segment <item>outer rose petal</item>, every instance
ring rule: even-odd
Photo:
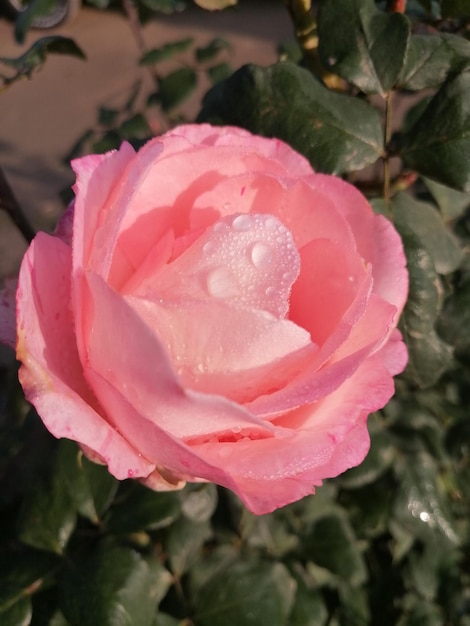
[[[18,336],[17,357],[22,363],[20,378],[26,397],[37,409],[48,429],[57,437],[66,437],[77,441],[94,451],[108,465],[111,472],[118,478],[126,478],[130,469],[144,476],[154,470],[154,465],[148,461],[108,424],[99,413],[100,408],[83,377],[81,365],[77,353],[74,334],[74,323],[69,306],[70,300],[71,249],[59,239],[40,233],[31,244],[22,263],[19,280],[18,299]]]

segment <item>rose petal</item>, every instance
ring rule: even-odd
[[[101,278],[90,273],[86,276],[87,308],[81,320],[83,326],[86,350],[84,362],[85,375],[101,402],[105,402],[106,398],[97,378],[91,375],[94,371],[123,397],[127,399],[141,417],[140,427],[145,431],[147,422],[155,424],[173,436],[183,439],[199,437],[210,437],[218,433],[246,428],[256,432],[258,436],[272,436],[272,427],[255,417],[238,405],[220,396],[202,394],[182,388],[163,348],[153,328],[147,325],[123,297],[111,290]],[[124,433],[137,427],[129,421],[119,427]]]
[[[362,461],[369,448],[369,438],[366,426],[366,418],[373,411],[383,406],[393,394],[393,382],[388,372],[376,356],[364,362],[348,380],[332,395],[317,404],[309,406],[275,421],[277,424],[295,432],[295,436],[287,441],[278,438],[256,441],[242,440],[235,443],[207,443],[195,447],[195,451],[208,462],[223,467],[236,483],[236,491],[251,511],[260,514],[268,513],[313,492],[313,485],[320,485],[323,479],[335,476]]]
[[[338,178],[317,174],[315,178],[315,184],[318,189],[327,195],[341,214],[345,216],[353,232],[358,251],[364,260],[372,265],[374,281],[374,291],[388,301],[396,306],[398,316],[406,301],[408,290],[408,275],[405,268],[406,264],[406,259],[400,237],[389,221],[382,216],[375,216],[370,205],[361,193],[353,186]]]
[[[306,367],[317,347],[311,343],[308,333],[288,320],[279,320],[261,311],[232,307],[223,302],[207,300],[177,300],[173,303],[164,301],[155,303],[135,298],[127,298],[129,302],[150,327],[155,328],[161,343],[165,347],[182,386],[210,394],[217,393],[242,404],[251,401],[258,396],[281,388]],[[195,324],[195,320],[203,321]]]
[[[143,457],[99,415],[100,407],[84,379],[74,340],[74,322],[69,305],[70,299],[71,252],[69,247],[57,238],[39,232],[24,257],[20,272],[18,295],[18,338],[17,357],[22,363],[19,375],[26,397],[36,408],[47,427],[54,436],[73,439],[93,450],[102,460],[108,463],[110,471],[118,478],[126,478],[130,468],[142,475],[148,475],[155,467]]]

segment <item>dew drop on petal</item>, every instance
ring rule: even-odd
[[[248,230],[252,227],[253,223],[253,219],[251,215],[247,214],[240,214],[233,220],[232,225],[233,228],[238,231],[244,231]]]
[[[207,290],[210,295],[217,298],[231,298],[236,297],[239,293],[236,280],[234,275],[230,268],[226,267],[217,267],[217,268],[210,270],[207,276]]]
[[[250,258],[253,264],[256,268],[260,269],[267,266],[272,261],[273,257],[273,251],[271,246],[267,244],[258,241],[253,244],[250,251]]]

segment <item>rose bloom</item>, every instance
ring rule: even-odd
[[[54,235],[39,233],[28,249],[21,268],[17,296],[17,357],[21,362],[20,379],[26,395],[52,434],[77,441],[88,457],[105,464],[117,479],[138,478],[156,490],[179,488],[187,481],[212,481],[233,490],[253,513],[264,514],[313,492],[315,487],[362,461],[369,448],[366,416],[385,405],[394,392],[393,377],[405,367],[407,354],[396,325],[408,292],[405,259],[399,235],[383,216],[375,216],[368,202],[355,188],[338,178],[314,173],[308,161],[279,140],[258,137],[237,128],[187,124],[152,140],[136,154],[128,143],[112,153],[84,157],[72,163],[77,176],[74,206],[66,213]]]

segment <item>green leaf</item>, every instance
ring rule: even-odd
[[[456,286],[454,293],[445,301],[440,315],[438,321],[437,328],[443,339],[455,348],[456,356],[465,362],[470,364],[470,279],[468,278]]]
[[[178,494],[173,492],[155,492],[137,483],[131,483],[127,493],[109,510],[109,517],[106,521],[106,527],[110,532],[129,533],[150,529],[163,528],[171,524],[180,514],[181,508]]]
[[[2,626],[29,626],[31,621],[32,613],[31,601],[30,598],[23,598],[17,602],[4,612],[0,612],[0,618]]]
[[[438,468],[433,458],[428,454],[423,452],[404,459],[402,463],[397,465],[397,471],[400,481],[394,508],[394,518],[418,537],[431,539],[437,536],[445,538],[449,544],[458,545],[460,541],[454,527],[454,521],[449,513],[450,508],[446,496],[438,484]]]
[[[176,55],[189,49],[193,43],[194,39],[191,37],[168,43],[161,47],[149,50],[143,55],[139,61],[139,65],[152,65],[159,62],[173,57]]]
[[[64,550],[76,524],[76,511],[64,478],[59,472],[55,472],[48,480],[41,480],[28,498],[24,501],[18,525],[18,537],[24,543],[33,547],[61,554]]]
[[[448,79],[430,102],[415,124],[402,138],[400,153],[406,166],[438,182],[463,191],[470,191],[470,109],[468,105],[468,95],[470,88],[470,68]]]
[[[395,85],[404,62],[410,33],[410,24],[408,19],[400,13],[387,14],[377,11],[373,0],[325,0],[321,3],[318,15],[319,53],[322,64],[332,72],[351,82],[366,93],[378,93],[385,95]]]
[[[161,105],[164,111],[168,111],[176,107],[189,97],[196,87],[197,79],[195,71],[186,67],[182,67],[172,72],[166,76],[160,81],[159,94]]]
[[[444,221],[451,221],[461,216],[470,205],[470,192],[461,192],[427,178],[423,177],[423,181],[429,191],[438,205],[443,217]]]
[[[85,55],[75,42],[72,39],[60,36],[48,36],[37,40],[27,51],[17,58],[10,58],[0,57],[0,63],[8,65],[17,70],[20,74],[24,74],[30,76],[32,72],[44,63],[48,54],[65,54],[79,58],[86,59]]]
[[[121,139],[119,134],[114,130],[110,130],[105,133],[102,137],[93,143],[92,148],[92,152],[97,153],[105,153],[111,150],[118,149],[121,143]]]
[[[391,438],[387,431],[381,429],[377,430],[371,432],[371,444],[369,452],[363,462],[358,466],[349,470],[336,479],[342,487],[352,489],[361,488],[374,482],[389,468],[396,456],[396,450]]]
[[[412,35],[407,52],[406,59],[398,80],[398,86],[403,89],[416,91],[431,87],[435,87],[443,83],[451,71],[455,72],[470,59],[470,43],[461,37],[450,34],[436,34],[434,35]]]
[[[265,68],[254,65],[244,66],[227,79],[211,89],[203,100],[203,107],[197,121],[207,121],[218,124],[231,124],[243,127],[257,134],[282,139],[307,157],[318,171],[338,174],[362,168],[376,161],[383,151],[382,131],[380,118],[376,110],[366,103],[345,95],[332,92],[319,83],[308,71],[288,62]]]
[[[14,32],[17,43],[23,44],[25,39],[26,34],[31,27],[41,25],[41,19],[60,12],[60,5],[58,0],[31,0],[30,2],[24,3],[24,10],[20,12],[16,19],[15,23]],[[64,11],[63,18],[66,16],[66,11]]]
[[[122,123],[119,129],[122,138],[126,140],[135,139],[142,139],[151,137],[152,132],[146,119],[141,113],[136,113]]]
[[[470,16],[470,4],[469,0],[441,0],[441,13],[443,18],[461,18]]]
[[[296,576],[297,588],[295,599],[291,613],[287,622],[288,626],[323,626],[327,623],[328,617],[328,613],[324,601],[320,592],[314,589],[308,587],[300,576]]]
[[[181,511],[190,520],[197,523],[208,521],[212,516],[216,508],[218,499],[217,490],[215,484],[209,484],[203,485],[198,484],[194,485],[188,485],[182,493],[181,491],[182,499]]]
[[[106,468],[91,462],[86,458],[76,444],[67,440],[63,440],[59,443],[58,458],[58,471],[67,486],[71,498],[78,512],[92,522],[98,524],[101,516],[108,508],[116,492],[118,485],[118,481],[110,475]]]
[[[233,72],[232,66],[227,63],[221,63],[207,69],[206,72],[207,75],[213,84],[215,84],[230,77]]]
[[[171,571],[179,578],[184,573],[188,571],[196,560],[204,543],[212,537],[212,530],[208,521],[196,523],[182,516],[172,524],[168,531],[166,542],[166,550],[168,554]]]
[[[231,45],[228,41],[220,37],[217,37],[210,41],[210,42],[207,46],[201,47],[196,48],[195,55],[198,63],[204,62],[212,60],[218,55],[220,51],[226,49],[230,49]]]
[[[401,317],[400,326],[403,332],[409,355],[409,361],[405,374],[412,382],[420,387],[428,387],[435,383],[442,374],[449,366],[452,360],[452,348],[440,339],[435,330],[435,323],[441,304],[441,289],[438,277],[431,256],[411,232],[401,232],[408,262],[410,289],[407,303]]]
[[[114,126],[119,116],[119,111],[115,109],[111,109],[104,107],[100,107],[98,114],[98,123],[103,126],[110,127]]]
[[[170,14],[181,11],[186,8],[186,2],[183,0],[138,0],[141,4],[152,11],[159,12],[166,14]]]
[[[158,598],[163,594],[160,588],[162,580],[158,572],[135,552],[131,550],[110,545],[101,545],[84,561],[72,564],[60,581],[60,606],[63,613],[72,626],[137,626],[152,626]],[[167,580],[163,580],[163,584],[166,592]]]
[[[314,522],[304,543],[305,556],[310,559],[317,565],[326,569],[355,586],[362,584],[366,579],[367,575],[364,561],[357,545],[353,530],[345,517],[340,512],[327,515]]]
[[[226,8],[237,4],[238,0],[194,0],[195,4],[204,9],[209,10],[221,10]]]
[[[200,626],[281,626],[285,625],[287,616],[293,605],[296,583],[282,563],[252,562],[240,561],[232,566],[229,570],[209,581],[207,585],[203,587],[197,600],[195,621]]]
[[[23,599],[41,589],[47,579],[52,576],[57,569],[60,562],[58,558],[50,554],[28,549],[23,551],[7,552],[3,549],[0,564],[0,620],[2,624],[3,613],[19,603]]]
[[[394,197],[392,203],[392,210],[396,227],[402,232],[410,232],[414,234],[419,242],[431,257],[437,272],[441,274],[447,274],[457,269],[462,259],[462,251],[457,240],[446,226],[437,210],[430,204],[418,201],[406,192],[401,192]]]

